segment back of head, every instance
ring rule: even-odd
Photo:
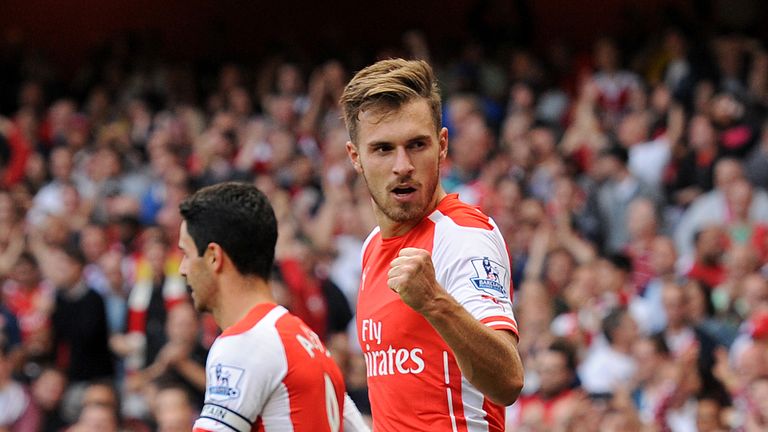
[[[275,244],[277,239],[277,225],[275,215],[271,205],[264,194],[254,186],[246,183],[226,182],[203,188],[185,199],[180,205],[180,212],[187,225],[187,229],[194,242],[201,257],[210,243],[218,243],[241,274],[259,277],[267,281],[274,259]]]
[[[394,109],[418,98],[423,98],[429,102],[436,130],[439,130],[442,124],[440,92],[432,69],[429,64],[421,60],[388,59],[380,61],[359,71],[346,86],[340,100],[350,137],[353,142],[357,140],[357,122],[361,113],[371,109]]]

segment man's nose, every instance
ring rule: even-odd
[[[393,168],[393,172],[399,176],[410,174],[414,169],[410,156],[407,151],[404,147],[397,147],[395,150],[395,162]]]

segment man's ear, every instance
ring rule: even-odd
[[[357,147],[350,140],[346,144],[346,150],[349,157],[357,173],[360,174],[362,173],[362,167],[360,163],[360,156],[358,152]]]
[[[204,255],[205,262],[213,272],[220,272],[223,268],[225,254],[223,250],[219,244],[214,242],[208,244],[206,251]]]
[[[439,142],[440,150],[439,157],[440,162],[443,162],[447,158],[448,150],[448,132],[447,128],[443,127],[440,131],[439,136]]]

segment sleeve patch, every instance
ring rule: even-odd
[[[504,285],[504,281],[509,280],[508,275],[508,270],[502,265],[486,257],[471,259],[471,264],[474,268],[475,276],[469,279],[475,288],[488,294],[498,297],[506,298],[508,295],[507,289]]]
[[[207,379],[208,385],[206,399],[215,402],[220,402],[233,399],[237,399],[241,394],[239,385],[245,370],[243,369],[218,363],[209,368],[207,372]]]

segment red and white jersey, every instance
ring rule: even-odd
[[[470,314],[490,328],[518,332],[512,309],[509,254],[499,230],[492,220],[477,209],[458,200],[455,194],[442,199],[435,211],[405,235],[383,239],[377,227],[369,236],[363,249],[363,275],[358,299],[357,318],[358,338],[365,356],[375,432],[402,431],[504,431],[504,407],[491,402],[468,381],[462,375],[452,351],[426,319],[406,305],[387,285],[387,275],[392,261],[403,247],[417,247],[431,252],[437,280]]]
[[[205,400],[201,414],[194,425],[194,431],[246,432],[251,431],[311,431],[336,432],[342,430],[345,389],[342,374],[316,334],[304,323],[281,306],[270,303],[264,303],[256,306],[240,321],[227,329],[218,337],[210,349],[206,365],[207,374]]]

